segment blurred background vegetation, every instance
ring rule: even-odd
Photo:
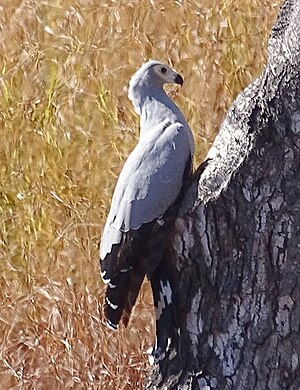
[[[266,48],[268,36],[281,0],[43,0],[0,0],[0,281],[0,382],[3,389],[141,389],[148,368],[147,349],[152,345],[154,332],[150,290],[145,282],[129,328],[113,333],[103,325],[102,306],[104,288],[98,273],[98,248],[99,238],[117,176],[128,154],[138,140],[138,120],[127,97],[127,80],[146,59],[157,59],[172,66],[185,77],[184,89],[172,88],[169,92],[181,108],[195,134],[197,146],[196,165],[204,158],[228,108],[237,94],[259,74],[266,62]]]

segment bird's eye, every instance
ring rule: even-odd
[[[163,68],[162,66],[161,71],[164,75],[167,71],[168,70],[164,67]]]

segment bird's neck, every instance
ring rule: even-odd
[[[186,122],[181,112],[174,102],[169,98],[163,89],[159,92],[158,94],[156,90],[155,96],[148,94],[143,101],[141,101],[140,109],[141,115],[141,133],[145,129],[150,129],[158,125],[163,122],[167,119],[169,123],[180,122],[185,126]]]

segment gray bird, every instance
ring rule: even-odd
[[[194,141],[192,133],[180,110],[164,91],[163,86],[167,83],[183,84],[183,78],[169,67],[157,61],[147,61],[132,77],[129,84],[128,96],[140,118],[140,135],[138,143],[129,156],[119,176],[112,199],[111,208],[103,232],[100,245],[100,256],[101,276],[107,287],[104,310],[108,325],[115,330],[120,321],[127,325],[131,311],[137,298],[142,283],[146,275],[150,279],[156,311],[157,333],[156,349],[163,353],[167,348],[170,340],[167,321],[173,320],[166,309],[172,305],[173,296],[172,285],[166,272],[167,266],[165,254],[169,235],[175,220],[179,205],[191,174],[194,149]]]

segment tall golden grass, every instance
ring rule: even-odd
[[[1,129],[0,158],[0,251],[1,296],[0,301],[0,382],[3,389],[141,389],[147,370],[147,350],[153,342],[154,328],[149,287],[145,283],[129,328],[113,333],[105,328],[101,309],[104,289],[98,273],[98,247],[99,237],[117,176],[128,154],[138,138],[138,120],[127,97],[127,84],[131,75],[147,58],[158,59],[175,67],[185,78],[184,88],[170,91],[187,118],[195,135],[197,146],[197,162],[203,159],[218,129],[227,109],[235,97],[262,69],[266,61],[267,38],[278,9],[280,0],[81,0],[0,0],[0,107]]]

